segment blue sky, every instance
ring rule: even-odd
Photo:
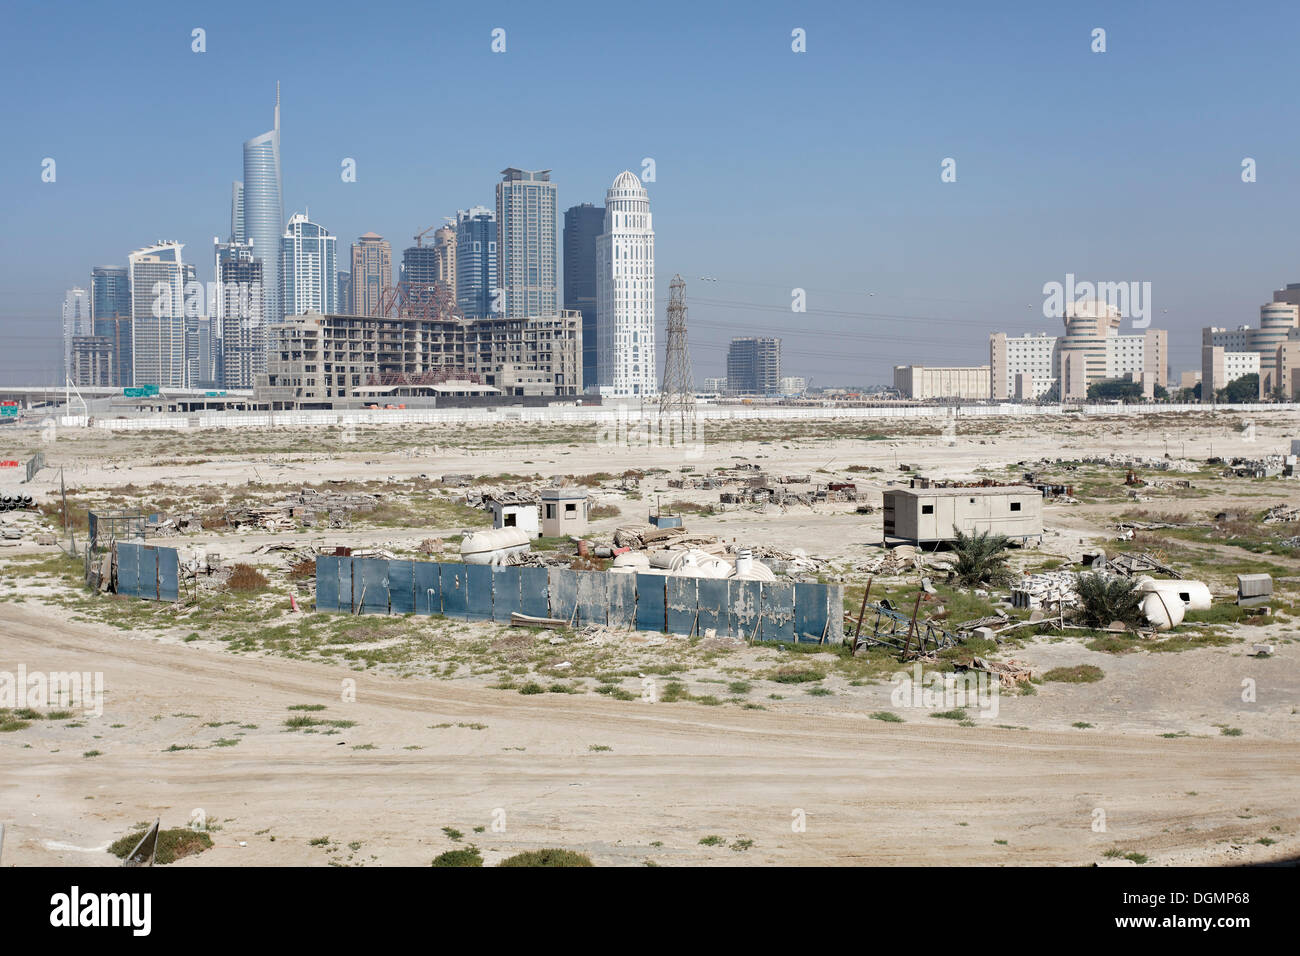
[[[129,5],[62,3],[10,7],[0,45],[6,149],[0,150],[0,323],[10,347],[0,352],[0,382],[58,379],[60,305],[64,288],[88,284],[92,264],[125,264],[127,252],[163,237],[182,240],[202,279],[211,278],[211,238],[227,235],[230,181],[242,177],[241,142],[270,127],[276,80],[283,84],[282,153],[286,214],[306,208],[345,245],[370,229],[390,239],[398,257],[415,233],[476,202],[490,206],[502,167],[552,168],[561,206],[600,201],[616,173],[653,156],[659,322],[674,271],[686,277],[696,380],[722,373],[727,339],[745,333],[783,336],[785,372],[825,383],[889,382],[893,364],[984,364],[988,331],[1058,331],[1041,313],[1044,282],[1079,279],[1152,282],[1156,326],[1170,329],[1174,371],[1198,365],[1200,326],[1254,323],[1273,289],[1300,279],[1293,211],[1300,196],[1300,124],[1295,123],[1296,70],[1287,45],[1300,20],[1295,3],[688,3],[644,4],[309,3]],[[808,313],[789,311],[793,287],[807,290]],[[342,158],[356,158],[358,182],[340,181]],[[807,30],[807,53],[791,52],[791,29]],[[957,182],[939,181],[944,157],[957,159]],[[1241,182],[1242,158],[1257,160],[1258,182]],[[57,160],[57,182],[41,183],[41,160]],[[191,52],[192,28],[206,29],[207,52]],[[506,29],[506,53],[491,53],[491,30]],[[1107,52],[1090,51],[1093,28],[1106,29]]]

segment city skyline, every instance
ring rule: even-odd
[[[1231,94],[1232,66],[1296,18],[1281,4],[1265,4],[1223,22],[1190,16],[1183,34],[1163,32],[1157,14],[1104,4],[1084,15],[1052,16],[1026,8],[1014,26],[947,4],[938,23],[898,10],[873,20],[856,11],[759,13],[741,25],[704,10],[689,30],[652,25],[614,51],[585,51],[613,76],[609,89],[573,89],[576,73],[561,54],[581,46],[582,30],[558,30],[527,11],[505,11],[508,51],[492,54],[488,24],[454,12],[425,13],[450,63],[485,70],[483,83],[451,108],[458,146],[429,158],[409,125],[353,137],[336,120],[351,95],[341,89],[322,104],[294,74],[307,55],[295,50],[247,68],[297,11],[292,6],[267,17],[264,36],[248,36],[234,19],[207,18],[207,52],[192,53],[185,13],[126,29],[88,11],[89,22],[122,40],[117,55],[150,52],[189,78],[178,91],[160,90],[164,107],[220,81],[224,107],[179,138],[163,175],[147,150],[150,110],[123,97],[110,129],[93,116],[92,133],[120,148],[89,154],[22,103],[5,106],[16,140],[34,145],[0,161],[13,200],[0,310],[16,344],[0,367],[5,381],[58,379],[57,302],[98,263],[124,264],[127,253],[168,235],[195,245],[225,230],[232,199],[232,143],[246,141],[279,78],[288,122],[283,154],[284,209],[313,207],[320,222],[345,243],[372,229],[404,248],[416,232],[464,207],[491,204],[492,173],[509,163],[556,170],[559,209],[599,200],[614,171],[654,160],[655,178],[646,183],[659,217],[658,256],[687,279],[697,374],[721,374],[730,337],[807,332],[784,349],[788,369],[823,382],[888,383],[891,369],[940,342],[947,365],[979,364],[987,353],[987,333],[1056,331],[1040,313],[1042,284],[1070,274],[1153,283],[1157,325],[1169,330],[1173,371],[1199,367],[1199,329],[1250,324],[1273,291],[1300,277],[1282,213],[1300,197],[1300,184],[1287,168],[1293,136],[1272,119],[1286,107],[1277,66],[1252,60],[1251,96]],[[489,108],[526,75],[540,92],[566,90],[555,106],[500,126]],[[23,49],[4,40],[11,72],[56,41],[51,25],[22,12],[11,36],[30,35]],[[564,115],[594,106],[607,129],[597,146],[580,150],[554,126]],[[680,68],[648,86],[616,72],[651,57],[671,38]],[[82,110],[109,91],[58,78],[53,91],[65,109]],[[413,69],[415,39],[397,38],[389,76],[395,89]],[[772,121],[750,130],[727,111],[762,100]],[[910,92],[887,82],[893,70],[922,70],[926,79]],[[1109,50],[1093,54],[1088,34],[1099,23],[1108,28]],[[1241,162],[1248,156],[1259,163],[1258,182],[1242,183]],[[790,29],[807,29],[807,53],[790,51]],[[310,35],[332,51],[345,41],[313,26]],[[942,184],[940,163],[956,156],[957,182]],[[409,100],[396,91],[376,110],[387,116]],[[39,179],[44,156],[59,162],[56,182]],[[807,313],[790,313],[791,291],[807,293]],[[339,163],[356,160],[357,182],[342,182]],[[1018,73],[996,62],[1011,47]],[[140,76],[129,69],[114,76],[126,88]],[[619,15],[589,7],[605,27]],[[59,251],[34,258],[27,245]]]

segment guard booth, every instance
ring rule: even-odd
[[[573,487],[553,487],[545,489],[541,492],[541,526],[542,534],[547,537],[560,537],[565,536],[582,537],[588,533],[589,503],[588,495],[584,490]]]

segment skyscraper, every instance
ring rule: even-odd
[[[263,260],[263,276],[264,314],[268,322],[278,322],[280,318],[279,263],[280,241],[285,225],[283,207],[280,156],[280,96],[278,82],[273,129],[245,142],[243,147],[244,175],[242,188],[243,238],[252,242],[255,255]],[[232,208],[233,225],[238,225],[238,217]]]
[[[509,168],[502,171],[503,180],[496,184],[496,215],[498,230],[498,280],[504,293],[504,317],[511,318],[557,314],[559,309],[556,219],[556,184],[550,181],[550,170],[532,171]]]
[[[311,222],[305,214],[293,214],[281,239],[280,266],[281,316],[300,315],[310,310],[323,314],[338,312],[336,238],[318,224]]]
[[[91,300],[92,317],[97,320],[131,315],[130,281],[128,270],[124,267],[108,266],[97,266],[92,269]]]
[[[354,310],[351,286],[351,273],[346,271],[339,271],[337,279],[338,293],[338,311],[343,314],[354,314]]]
[[[129,271],[126,267],[108,266],[97,266],[92,269],[91,302],[94,335],[106,338],[110,342],[111,385],[120,386],[131,385],[132,361],[130,327],[131,303]]]
[[[231,218],[229,242],[246,242],[244,207],[244,186],[242,182],[232,182]]]
[[[72,377],[73,370],[72,341],[74,337],[93,335],[93,328],[91,298],[84,288],[75,287],[66,291],[62,309],[62,322],[64,359],[63,366],[65,379]]]
[[[486,318],[492,314],[493,289],[497,287],[497,225],[494,212],[482,206],[475,206],[468,210],[458,210],[456,218],[456,231],[457,305],[467,318]]]
[[[400,280],[406,284],[406,301],[410,304],[418,306],[431,300],[437,279],[436,251],[432,245],[416,245],[403,250]]]
[[[435,281],[447,290],[453,303],[456,299],[457,289],[457,249],[455,229],[449,225],[444,225],[435,232],[434,248],[435,252],[434,263]]]
[[[352,246],[351,284],[354,315],[379,315],[385,289],[392,285],[392,256],[391,245],[376,233],[370,232],[360,237]]]
[[[635,175],[626,170],[618,175],[606,195],[604,232],[597,240],[597,358],[596,381],[601,395],[620,399],[657,394],[654,289],[654,235],[647,191]]]
[[[727,363],[727,391],[732,394],[745,395],[773,396],[781,394],[781,339],[772,337],[738,337],[732,339],[728,350]]]
[[[605,209],[584,202],[565,211],[563,238],[564,260],[564,283],[563,294],[564,310],[581,311],[583,335],[583,382],[589,387],[597,382],[597,264],[596,243],[604,228]]]
[[[183,243],[164,241],[129,254],[128,258],[131,289],[133,382],[138,385],[156,385],[164,387],[185,387],[185,344],[184,287],[187,271],[182,260]]]
[[[234,241],[229,243],[216,243],[215,275],[220,284],[212,330],[215,359],[214,378],[224,388],[250,388],[255,386],[257,375],[266,371],[263,313],[263,262],[255,257],[251,243]]]

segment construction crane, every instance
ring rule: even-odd
[[[440,227],[436,224],[434,224],[414,236],[417,248],[422,248],[422,240],[425,235],[434,230]]]

